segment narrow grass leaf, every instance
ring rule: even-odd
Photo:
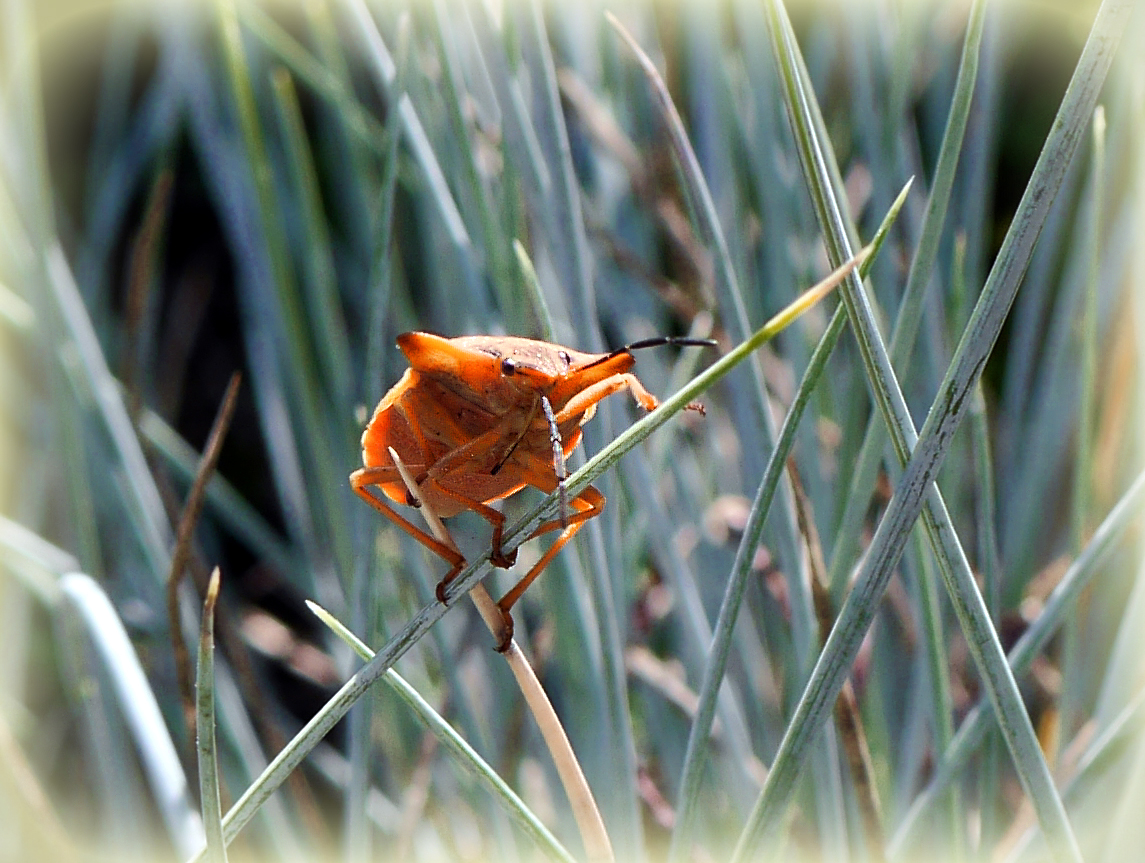
[[[581,201],[581,190],[573,158],[544,11],[540,0],[530,0],[521,8],[521,51],[536,93],[535,129],[540,150],[551,170],[550,194],[534,203],[548,211],[546,221],[553,232],[548,249],[560,282],[571,295],[569,309],[579,344],[591,351],[604,351],[604,339],[599,323],[592,262]],[[617,508],[586,525],[590,555],[588,568],[600,634],[603,678],[599,690],[608,714],[613,758],[605,763],[611,774],[607,786],[610,796],[601,802],[609,816],[608,828],[618,859],[638,858],[646,842],[639,805],[637,752],[624,663],[625,621],[622,586],[611,575],[621,567],[621,528]],[[596,421],[585,429],[584,444],[586,453],[606,449],[615,429],[615,406],[605,404]]]
[[[240,19],[253,36],[273,55],[283,63],[316,94],[327,100],[340,114],[350,130],[361,142],[383,154],[388,144],[389,132],[356,98],[345,86],[338,76],[310,53],[265,12],[257,5],[243,3],[239,8]]]
[[[917,591],[922,623],[927,671],[926,676],[929,688],[933,745],[942,752],[947,748],[954,734],[954,722],[948,640],[942,617],[938,578],[933,558],[921,530],[917,529],[912,532],[915,549],[915,559],[918,563]],[[949,841],[952,851],[962,849],[963,822],[960,789],[954,789],[949,793],[946,824],[950,830]],[[958,853],[952,853],[957,860]]]
[[[697,223],[699,234],[714,256],[716,277],[720,286],[720,298],[731,306],[728,323],[736,337],[746,340],[751,330],[745,304],[716,208],[695,153],[688,139],[683,123],[661,76],[648,56],[615,16],[607,12],[606,17],[634,54],[650,86],[661,112]],[[810,597],[799,553],[791,488],[782,475],[779,488],[781,521],[777,535],[779,560],[788,574],[788,582],[794,614],[792,621],[798,664],[803,669],[811,659],[813,619]],[[754,386],[752,406],[762,433],[764,449],[769,453],[774,450],[776,435],[775,423],[767,403],[767,391],[759,358],[753,355],[747,360]]]
[[[975,384],[1015,294],[1047,210],[1061,182],[1108,67],[1129,7],[1108,3],[1102,7],[1023,200],[923,430],[920,441],[873,540],[854,587],[835,625],[781,746],[776,761],[737,848],[736,859],[742,859],[764,835],[778,827],[800,769],[793,755],[809,746],[826,717],[824,710],[836,697],[915,519],[928,496],[927,528],[944,563],[962,558],[949,574],[948,590],[978,665],[1002,717],[1002,728],[1020,775],[1056,853],[1075,860],[1080,853],[994,631],[938,493],[929,489],[955,428],[969,404],[968,391]],[[805,126],[807,94],[796,81],[798,51],[783,10],[772,2],[770,19],[777,59],[784,71],[793,124]],[[824,158],[816,144],[804,162],[816,196],[828,204],[819,208],[837,255],[843,254],[847,244],[844,232],[836,228],[840,212],[822,172],[815,168]],[[899,392],[893,400],[889,388],[896,385],[882,348],[879,373],[872,376],[880,409],[899,421],[896,438],[912,425]],[[872,342],[859,338],[865,361],[879,342],[876,328],[859,320],[856,296],[844,285],[844,300],[857,328],[869,327]],[[914,441],[896,439],[896,452],[903,461]]]
[[[389,138],[383,160],[376,223],[376,232],[369,281],[365,366],[363,389],[367,405],[376,404],[383,396],[384,366],[384,339],[391,330],[387,325],[390,319],[393,279],[394,214],[399,166],[401,136],[398,129],[398,114],[390,115]],[[409,18],[405,17],[399,22],[397,50],[397,63],[390,93],[399,103],[405,95],[409,61]]]
[[[977,77],[978,58],[983,34],[986,0],[976,0],[971,9],[953,98],[920,231],[919,243],[912,258],[908,278],[890,340],[889,359],[893,367],[905,370],[913,350],[945,222]],[[869,419],[847,493],[842,516],[835,536],[829,572],[829,583],[833,600],[837,603],[842,601],[864,519],[886,444],[886,431],[877,415]]]
[[[214,613],[219,591],[220,575],[217,566],[212,573],[202,612],[196,682],[197,744],[198,767],[203,824],[206,836],[206,860],[210,863],[227,863],[226,845],[223,838],[220,788],[215,729]]]
[[[984,602],[996,627],[1001,620],[1001,572],[996,531],[996,508],[995,471],[985,398],[979,381],[970,410],[973,455],[975,464],[977,500],[976,519],[978,542],[978,564],[982,573]],[[979,807],[982,814],[980,833],[983,842],[989,842],[997,833],[995,801],[998,791],[999,768],[1001,764],[1001,744],[996,733],[987,740],[982,754],[978,785]],[[944,752],[948,750],[953,737],[939,747]]]
[[[304,246],[295,253],[304,266],[302,282],[305,311],[310,321],[315,344],[315,353],[333,400],[348,418],[352,375],[346,324],[338,291],[333,253],[322,202],[314,157],[307,137],[297,93],[289,73],[280,67],[272,70],[270,75],[281,139],[284,143],[293,195],[301,215],[301,238]]]
[[[388,669],[381,679],[413,710],[420,722],[434,734],[457,764],[483,784],[517,821],[550,859],[571,863],[574,859],[512,789],[501,778],[497,773],[414,688],[396,671]],[[307,605],[315,615],[364,660],[369,662],[376,654],[336,618],[316,603],[308,601]]]
[[[841,305],[833,315],[810,360],[794,396],[744,528],[718,615],[700,689],[697,711],[689,732],[676,807],[676,816],[669,853],[671,863],[684,859],[694,840],[694,827],[702,790],[703,768],[720,686],[724,678],[736,621],[752,567],[753,561],[774,496],[795,440],[795,435],[803,414],[845,325],[845,314]],[[900,193],[872,241],[869,254],[859,267],[860,278],[864,277],[872,259],[876,257],[905,200],[910,187],[909,182]]]
[[[534,314],[540,325],[540,339],[551,342],[556,338],[553,319],[535,269],[526,249],[520,241],[515,239],[513,245],[518,264],[521,274],[526,296],[530,298]]]
[[[75,614],[80,621],[115,689],[115,695],[126,724],[139,751],[140,761],[150,783],[155,801],[179,856],[186,859],[203,846],[203,825],[190,800],[187,780],[153,692],[120,618],[102,588],[88,576],[80,573],[68,573],[60,579],[63,601],[61,611]]]
[[[648,82],[667,129],[675,160],[700,237],[714,258],[717,296],[730,331],[736,338],[745,339],[751,331],[747,308],[714,200],[684,126],[666,85],[651,59],[614,15],[606,11],[605,17],[633,52]],[[815,623],[805,564],[799,549],[792,490],[785,474],[779,478],[779,521],[775,528],[776,555],[787,578],[794,660],[794,687],[802,681],[812,660],[815,641]],[[821,747],[810,754],[810,761],[817,780],[814,786],[816,801],[823,814],[819,826],[829,847],[838,846],[842,829],[841,768],[835,747]],[[761,454],[774,453],[777,431],[770,407],[760,357],[751,355],[747,363],[751,378],[749,409],[759,435]]]
[[[1109,771],[1126,770],[1127,758],[1139,757],[1140,749],[1134,752],[1134,746],[1140,739],[1145,727],[1145,688],[1142,688],[1104,729],[1092,741],[1078,760],[1075,771],[1063,787],[1063,798],[1069,803],[1084,802],[1088,793]],[[1035,824],[1015,843],[1006,861],[1016,861],[1030,858],[1030,846],[1041,833]]]
[[[258,234],[270,264],[272,292],[283,331],[275,343],[275,353],[290,383],[288,394],[295,412],[303,450],[307,455],[319,503],[311,508],[312,515],[337,559],[349,560],[349,546],[344,509],[345,495],[340,495],[334,478],[342,475],[341,460],[334,456],[341,438],[331,432],[340,426],[331,420],[320,385],[308,318],[303,309],[285,235],[273,171],[259,115],[249,63],[243,47],[236,6],[233,0],[217,0],[216,4],[227,75],[246,158],[244,170],[249,171],[254,186]]]
[[[113,442],[127,478],[133,523],[139,526],[143,548],[157,582],[162,579],[168,568],[171,530],[163,515],[164,509],[118,386],[110,371],[63,250],[58,244],[53,244],[46,252],[46,265],[52,289],[69,338],[73,341],[80,355],[80,365],[85,375],[100,416]]]
[[[1078,407],[1077,457],[1075,471],[1072,518],[1073,545],[1075,553],[1083,547],[1090,507],[1094,440],[1094,413],[1096,402],[1098,316],[1098,297],[1100,278],[1101,251],[1105,240],[1103,226],[1104,195],[1105,133],[1106,122],[1104,107],[1100,105],[1095,109],[1092,123],[1093,135],[1091,177],[1090,224],[1088,250],[1088,268],[1081,322],[1081,394]]]
[[[490,192],[483,181],[465,112],[469,110],[468,95],[460,89],[463,81],[458,54],[453,37],[456,17],[453,10],[447,10],[441,0],[435,0],[432,4],[435,25],[434,34],[442,64],[443,101],[446,105],[452,135],[459,151],[457,155],[464,180],[469,189],[469,198],[476,207],[476,220],[481,230],[482,245],[486,263],[487,277],[498,297],[499,309],[509,333],[525,333],[525,316],[519,294],[519,280],[512,264],[504,222],[497,218]]]
[[[1097,529],[1087,546],[1071,565],[1048,598],[1041,613],[1007,655],[1009,664],[1015,675],[1024,673],[1065,619],[1068,612],[1084,588],[1097,573],[1116,543],[1139,515],[1145,503],[1145,473],[1141,473]],[[889,848],[891,855],[896,857],[905,848],[905,844],[921,823],[921,817],[969,758],[990,728],[994,707],[989,701],[982,701],[966,716],[950,745],[938,763],[928,785],[915,800],[893,836]]]
[[[3,556],[4,566],[19,576],[28,589],[47,605],[54,604],[59,595],[58,578],[68,572],[76,571],[78,563],[75,557],[46,540],[23,525],[0,514],[0,547],[9,552]]]
[[[1105,171],[1105,110],[1099,104],[1093,113],[1090,176],[1089,238],[1084,256],[1088,266],[1082,295],[1079,328],[1080,353],[1079,386],[1071,513],[1071,552],[1076,555],[1083,548],[1090,525],[1093,493],[1098,361],[1098,306],[1101,264],[1106,241],[1103,223]],[[1078,726],[1086,691],[1085,679],[1092,673],[1084,666],[1083,619],[1075,615],[1068,622],[1064,633],[1061,656],[1062,688],[1058,707],[1060,727],[1066,729]]]
[[[397,110],[404,136],[420,167],[430,193],[463,266],[471,283],[477,284],[472,267],[474,257],[472,243],[447,181],[420,119],[408,94],[402,94],[397,102]],[[397,67],[378,30],[377,26],[363,0],[347,0],[347,5],[357,24],[360,37],[364,40],[368,58],[372,63],[381,89],[386,93],[393,86],[397,73]]]

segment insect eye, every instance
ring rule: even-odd
[[[507,358],[501,362],[501,371],[503,375],[510,376],[514,375],[517,370],[517,365],[514,360]]]
[[[566,351],[562,350],[558,352],[558,357],[563,363],[567,368],[571,363],[571,359],[569,355]]]

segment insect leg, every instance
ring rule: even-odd
[[[560,518],[562,527],[568,527],[568,505],[567,492],[565,483],[568,477],[561,437],[558,424],[547,396],[542,395],[540,400],[550,428],[550,437],[553,453],[553,465],[559,493]]]
[[[401,480],[400,474],[395,466],[362,468],[353,472],[350,477],[351,486],[356,493],[371,506],[412,537],[451,564],[451,569],[438,585],[437,598],[444,602],[443,596],[444,587],[459,573],[466,563],[464,557],[411,523],[367,488],[372,485]]]
[[[437,482],[435,486],[436,491],[461,503],[468,509],[472,510],[491,524],[493,528],[492,549],[490,556],[490,562],[495,566],[502,568],[508,568],[514,565],[517,557],[516,549],[509,555],[504,554],[502,548],[502,536],[505,517],[501,512],[479,501],[464,495]]]
[[[513,621],[510,613],[510,609],[559,552],[575,535],[587,520],[599,515],[605,503],[605,497],[592,486],[588,486],[570,501],[570,506],[574,511],[567,519],[567,524],[553,544],[523,578],[500,599],[497,604],[505,623],[504,637],[496,649],[503,652],[508,646],[513,634]],[[553,521],[542,525],[531,536],[536,536],[560,527],[560,521]]]
[[[570,398],[556,416],[556,422],[562,423],[587,411],[598,402],[608,396],[623,389],[628,389],[639,404],[646,410],[652,411],[658,404],[656,397],[649,393],[632,373],[625,373],[610,377],[589,386]]]
[[[570,398],[556,416],[557,423],[563,423],[586,412],[599,401],[608,396],[623,389],[627,389],[642,408],[648,411],[655,409],[659,403],[656,397],[647,391],[634,374],[624,373],[610,377],[591,385]],[[697,411],[703,413],[703,406],[696,401],[685,405],[685,409]]]

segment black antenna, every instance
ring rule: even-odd
[[[701,339],[671,336],[659,336],[637,341],[615,350],[588,364],[577,369],[578,372],[588,369],[608,361],[622,354],[641,349],[666,345],[682,346],[713,347],[718,343],[712,339]]]

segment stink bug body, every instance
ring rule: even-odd
[[[396,341],[411,366],[379,403],[362,436],[364,466],[349,477],[354,491],[373,507],[452,565],[436,590],[443,601],[445,588],[466,563],[462,556],[417,527],[392,508],[391,503],[414,504],[388,451],[392,447],[416,479],[421,500],[443,518],[471,509],[493,525],[491,562],[500,567],[512,566],[517,552],[506,555],[501,547],[504,516],[489,505],[530,485],[548,494],[563,486],[563,462],[581,439],[581,426],[593,417],[598,401],[625,388],[646,411],[659,404],[630,371],[634,363],[631,350],[665,344],[712,346],[709,340],[659,338],[638,342],[608,354],[588,354],[541,341],[514,337],[470,336],[448,339],[418,331],[401,334]],[[601,512],[606,498],[590,485],[566,503],[559,518],[540,525],[529,538],[560,529],[560,535],[544,555],[497,604],[507,624],[502,650],[512,635],[511,607],[584,523]]]

